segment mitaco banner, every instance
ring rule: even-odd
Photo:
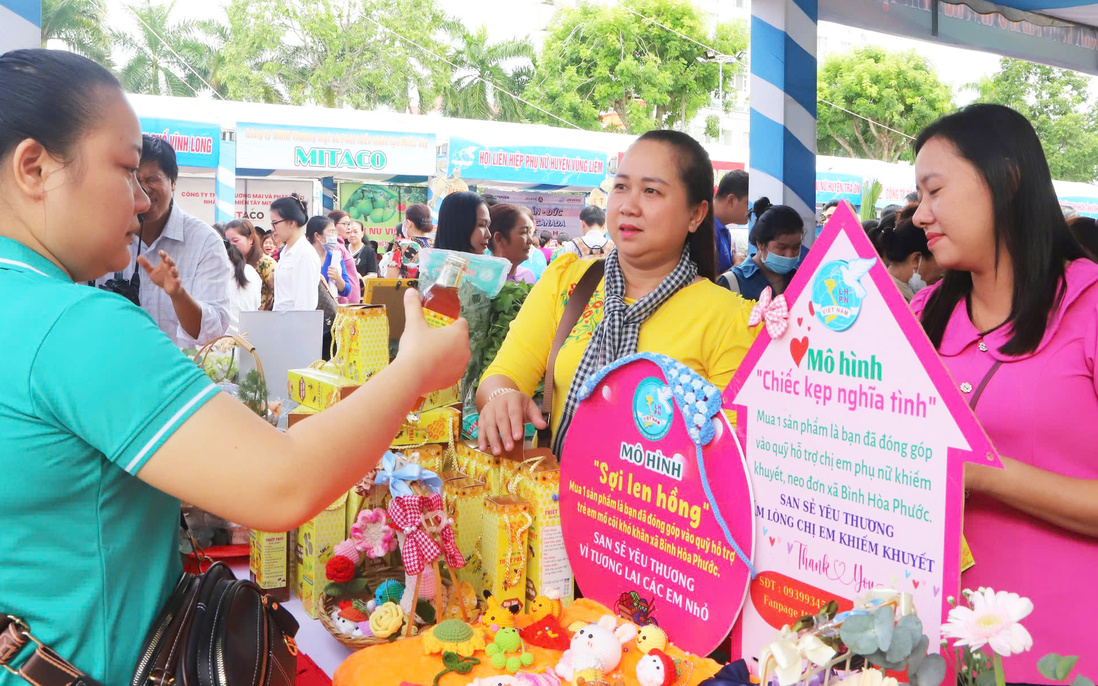
[[[237,168],[300,172],[310,175],[323,175],[343,173],[366,174],[381,177],[408,176],[429,177],[435,170],[435,135],[422,133],[385,132],[241,122],[237,128]]]
[[[140,119],[142,133],[168,141],[176,153],[177,162],[180,167],[193,167],[215,169],[218,165],[221,130],[219,125],[207,123],[144,117]]]
[[[576,187],[597,188],[606,175],[606,154],[598,151],[538,146],[497,146],[455,137],[450,137],[450,175],[468,181],[495,181],[533,186]]]
[[[309,199],[314,194],[312,181],[292,180],[252,179],[238,178],[236,182],[235,217],[250,219],[255,225],[270,230],[269,212],[271,203],[276,199],[296,193]],[[178,179],[174,196],[175,200],[184,211],[211,225],[215,222],[216,197],[214,180],[210,178],[192,177],[183,176]]]

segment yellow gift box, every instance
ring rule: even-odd
[[[339,500],[297,529],[296,540],[296,567],[294,577],[297,593],[307,614],[316,619],[321,608],[324,588],[328,582],[325,568],[328,561],[333,555],[334,548],[346,538],[346,508],[347,496],[345,493]]]
[[[295,409],[287,413],[287,428],[291,427],[306,417],[317,414],[319,410],[313,408],[305,405],[298,405]]]
[[[514,496],[495,496],[484,499],[481,540],[483,592],[489,592],[505,607],[517,607],[521,610],[525,603],[528,536],[532,521],[529,502]]]
[[[460,404],[461,400],[460,383],[449,388],[435,391],[426,396],[421,412],[425,412],[433,409],[447,407]]]
[[[249,542],[250,546],[249,567],[253,581],[262,589],[268,591],[289,587],[289,557],[288,553],[290,536],[288,533],[264,532],[252,529]]]
[[[479,450],[477,441],[465,441],[455,444],[455,466],[457,470],[469,476],[486,484],[490,495],[496,495],[501,494],[501,480],[500,476],[501,458]]]
[[[397,450],[412,447],[418,447],[430,443],[439,443],[449,445],[458,440],[461,427],[461,411],[455,408],[443,407],[421,413],[418,422],[406,422],[402,427],[400,432],[393,440],[391,444],[392,449]]]
[[[288,371],[287,391],[289,399],[318,411],[327,409],[346,397],[357,388],[360,384],[333,373],[331,365],[321,369],[306,368]]]
[[[528,538],[528,549],[526,589],[526,611],[531,612],[531,603],[540,595],[546,595],[551,590],[556,590],[565,606],[574,600],[574,576],[566,553],[561,522],[559,497],[560,481],[560,466],[558,461],[547,451],[526,452],[528,457],[507,483],[508,491],[529,503],[532,522]]]
[[[437,443],[432,443],[414,448],[407,448],[401,451],[407,459],[418,464],[424,469],[434,472],[435,474],[442,475],[443,471],[443,461],[445,446]]]
[[[482,594],[484,581],[482,571],[481,543],[484,501],[487,494],[487,484],[459,473],[449,478],[444,478],[443,487],[443,496],[447,514],[454,522],[453,526],[458,547],[466,561],[466,566],[455,571],[459,582],[467,582],[474,588],[478,595]]]
[[[333,361],[340,375],[360,385],[386,367],[389,361],[389,323],[385,305],[350,305],[340,305],[332,329],[332,338],[336,351]]]

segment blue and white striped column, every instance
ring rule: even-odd
[[[0,55],[10,50],[41,47],[41,0],[0,0],[0,36]]]
[[[810,245],[815,235],[815,186],[817,67],[816,57],[818,0],[752,0],[751,42],[750,139],[750,200],[765,196],[773,203],[792,206],[806,219],[805,242]]]
[[[234,130],[222,130],[218,159],[218,165],[215,176],[216,207],[215,216],[215,222],[222,223],[236,219],[236,147]]]

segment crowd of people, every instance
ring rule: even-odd
[[[0,239],[0,341],[8,386],[0,401],[0,498],[6,509],[0,536],[0,611],[24,618],[39,639],[104,683],[129,682],[143,635],[179,579],[178,530],[179,500],[264,531],[287,531],[310,519],[373,468],[418,398],[460,380],[470,355],[466,322],[430,329],[414,289],[405,294],[407,324],[395,362],[337,405],[280,433],[217,387],[179,351],[223,335],[247,309],[312,310],[361,298],[362,276],[416,276],[419,250],[429,246],[507,259],[510,279],[535,285],[477,390],[481,447],[499,453],[521,442],[526,421],[553,431],[553,447],[564,461],[586,456],[559,454],[584,381],[603,366],[638,351],[669,354],[723,389],[736,372],[759,331],[748,324],[753,301],[766,287],[781,293],[805,254],[806,222],[794,209],[759,198],[747,205],[747,173],[728,174],[714,193],[713,166],[704,148],[686,133],[654,130],[638,138],[621,159],[604,211],[586,207],[583,236],[562,243],[537,230],[530,210],[469,191],[444,198],[436,227],[426,206],[409,206],[398,238],[381,254],[343,212],[312,216],[301,198],[283,197],[270,205],[270,232],[238,219],[216,230],[181,210],[172,199],[179,168],[169,145],[142,133],[116,77],[94,62],[67,52],[25,49],[0,56]],[[1098,587],[1078,576],[1098,559],[1098,465],[1085,448],[1098,441],[1098,283],[1093,220],[1064,220],[1038,136],[1026,118],[1003,106],[973,104],[924,129],[915,144],[917,196],[866,229],[900,289],[1002,457],[1005,470],[966,467],[964,532],[978,562],[963,584],[1007,590],[1032,598],[1034,652],[1006,660],[1012,680],[1039,683],[1035,657],[1056,650],[1092,661],[1092,638],[1063,617],[1098,610]],[[549,422],[532,399],[551,359],[556,328],[588,271],[599,270],[581,316],[555,357]],[[727,226],[747,222],[752,222],[747,250],[739,251]]]

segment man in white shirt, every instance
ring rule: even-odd
[[[574,254],[581,258],[594,257],[606,257],[615,246],[605,232],[605,212],[600,208],[593,206],[587,206],[580,212],[580,221],[585,232],[584,236],[570,241],[563,246],[562,251]]]
[[[222,238],[210,226],[174,206],[173,195],[178,174],[175,152],[166,140],[145,135],[137,179],[151,201],[150,209],[142,216],[141,236],[134,242],[131,262],[125,271],[100,279],[99,283],[120,276],[129,282],[139,263],[140,305],[179,348],[196,348],[224,334],[229,324],[227,284],[231,276],[231,269]]]

